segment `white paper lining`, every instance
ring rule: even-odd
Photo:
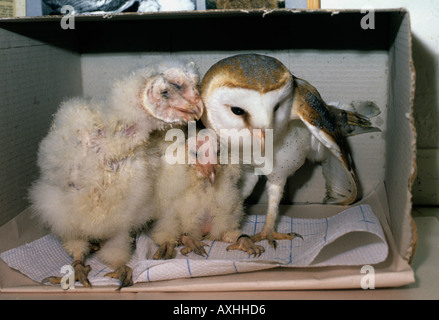
[[[304,239],[297,237],[292,240],[279,240],[276,249],[271,248],[266,240],[259,242],[266,250],[260,257],[251,256],[241,251],[225,251],[229,243],[219,241],[203,241],[210,246],[206,248],[207,258],[191,253],[185,256],[180,253],[178,247],[176,258],[168,260],[152,260],[157,247],[149,236],[143,233],[137,237],[136,249],[129,264],[133,269],[133,283],[195,277],[210,276],[254,271],[278,267],[328,266],[376,264],[385,260],[388,253],[388,248],[382,228],[370,205],[360,205],[348,209],[332,217],[317,219],[305,219],[282,216],[277,226],[277,232],[293,232],[301,234]],[[10,267],[18,270],[35,281],[40,282],[48,276],[62,276],[61,267],[72,263],[73,259],[65,252],[58,238],[50,234],[28,244],[3,252],[0,256]],[[106,285],[118,285],[119,281],[103,276],[112,270],[98,259],[93,253],[85,261],[93,268],[89,274],[89,280],[93,286]],[[243,233],[251,235],[261,231],[265,221],[265,215],[251,215],[246,217],[242,229]]]

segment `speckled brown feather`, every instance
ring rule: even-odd
[[[344,138],[337,123],[336,119],[331,110],[322,99],[317,89],[307,82],[299,78],[295,78],[295,89],[293,107],[294,112],[303,120],[318,128],[328,135],[340,148],[342,160],[347,169],[351,171],[351,164],[348,157],[347,148]]]
[[[249,89],[264,93],[281,88],[287,83],[292,80],[292,76],[288,69],[279,61],[271,57],[255,54],[237,55],[221,60],[210,68],[204,76],[201,86],[201,91],[203,94],[203,98],[209,96],[212,89],[216,89],[220,87],[239,88]]]
[[[347,198],[339,204],[346,205],[355,201],[357,197],[358,182],[352,167],[352,161],[349,154],[347,145],[343,135],[337,122],[336,115],[334,115],[332,109],[328,107],[321,97],[317,89],[306,81],[298,78],[294,78],[294,88],[293,113],[298,116],[304,121],[322,130],[339,148],[340,154],[338,157],[342,162],[347,172],[351,175],[352,181],[355,185],[355,190],[351,190],[351,196]]]

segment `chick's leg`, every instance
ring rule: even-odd
[[[115,290],[119,291],[123,287],[127,287],[133,285],[132,275],[133,271],[130,267],[126,265],[123,265],[116,268],[115,271],[106,274],[104,275],[112,278],[117,279],[121,282],[120,283],[119,287]]]
[[[243,199],[245,199],[250,196],[256,185],[259,179],[259,175],[255,175],[254,173],[254,169],[252,167],[250,171],[246,170],[243,171],[241,179],[239,182],[239,187],[241,191],[242,200]]]
[[[181,250],[180,252],[184,255],[186,255],[192,251],[197,254],[203,256],[207,256],[207,252],[205,251],[204,246],[209,246],[209,245],[202,242],[189,235],[183,234],[180,241],[184,246]]]
[[[154,241],[155,244],[159,246],[159,247],[152,258],[156,260],[163,259],[170,259],[174,258],[175,254],[174,248],[178,245],[178,238],[181,231],[181,220],[175,217],[179,217],[178,216],[173,205],[165,210],[161,211],[160,217],[153,228],[151,235],[151,237]]]
[[[298,236],[302,238],[299,234],[295,233],[279,233],[275,231],[275,223],[278,213],[279,208],[279,204],[281,199],[286,181],[282,183],[277,184],[267,181],[268,195],[268,209],[265,223],[263,227],[262,231],[252,236],[251,239],[254,242],[258,242],[265,239],[267,240],[271,247],[276,248],[277,246],[276,240],[291,240]]]
[[[89,242],[85,240],[77,239],[72,240],[72,239],[67,240],[63,239],[63,245],[67,252],[73,257],[74,261],[72,264],[74,271],[75,277],[75,281],[79,281],[85,287],[90,288],[91,285],[88,279],[88,274],[92,268],[89,265],[85,266],[84,263],[84,257],[89,253],[90,247]],[[53,284],[60,284],[62,277],[52,276],[54,277],[49,277],[43,280],[43,282],[49,282]]]
[[[106,276],[120,280],[120,284],[116,291],[118,291],[123,287],[125,287],[133,285],[132,274],[132,269],[126,264],[129,262],[133,250],[132,245],[132,239],[129,234],[129,232],[122,232],[117,235],[104,243],[101,249],[98,253],[99,257],[111,267],[115,270],[104,275]]]
[[[153,257],[154,260],[158,260],[162,259],[165,260],[174,258],[175,254],[174,248],[178,245],[178,241],[175,239],[179,236],[174,236],[174,232],[171,232],[165,229],[160,224],[161,221],[159,219],[159,225],[154,228],[151,236],[155,243],[155,244],[159,246]],[[173,231],[175,229],[169,229]]]
[[[154,260],[158,260],[163,259],[163,260],[172,259],[174,256],[174,249],[178,242],[174,241],[168,241],[170,242],[165,242],[159,245],[159,247],[155,253],[153,257]]]
[[[219,212],[215,212],[215,217],[212,223],[212,229],[209,237],[213,239],[219,239],[224,242],[233,243],[226,248],[227,251],[232,250],[241,250],[248,253],[250,255],[259,256],[266,250],[262,247],[253,243],[249,236],[244,234],[239,230],[240,224],[244,214],[242,201],[239,198],[230,209],[230,214],[224,214],[222,206],[218,205]]]

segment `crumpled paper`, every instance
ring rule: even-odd
[[[210,246],[206,248],[207,256],[203,257],[192,253],[185,256],[180,253],[178,247],[176,258],[168,260],[152,260],[153,255],[158,248],[146,233],[139,234],[136,240],[136,249],[129,264],[133,271],[133,283],[228,274],[248,272],[278,267],[296,267],[376,264],[385,260],[388,253],[388,246],[380,223],[369,205],[359,205],[348,209],[332,217],[317,219],[305,219],[282,216],[277,226],[277,232],[294,232],[302,235],[303,239],[297,237],[291,240],[279,240],[276,250],[269,246],[266,240],[259,242],[266,250],[261,256],[255,257],[241,251],[225,251],[229,243],[219,241],[203,241]],[[40,282],[48,276],[64,276],[60,269],[65,265],[69,265],[74,261],[64,250],[59,239],[50,234],[28,244],[3,252],[0,256],[10,267],[19,271],[35,281]],[[84,262],[92,267],[88,277],[93,286],[108,285],[118,285],[120,281],[103,276],[111,271],[96,255],[92,254]],[[265,222],[265,215],[248,215],[243,224],[242,231],[250,236],[261,230]]]

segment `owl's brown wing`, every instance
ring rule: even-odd
[[[345,139],[341,132],[337,119],[329,107],[325,103],[316,89],[310,84],[304,80],[295,77],[295,89],[292,110],[292,119],[297,118],[302,120],[312,134],[312,141],[310,160],[322,161],[323,171],[326,181],[327,192],[326,203],[346,205],[353,203],[357,199],[358,193],[358,184],[356,176],[352,166],[352,162]]]

